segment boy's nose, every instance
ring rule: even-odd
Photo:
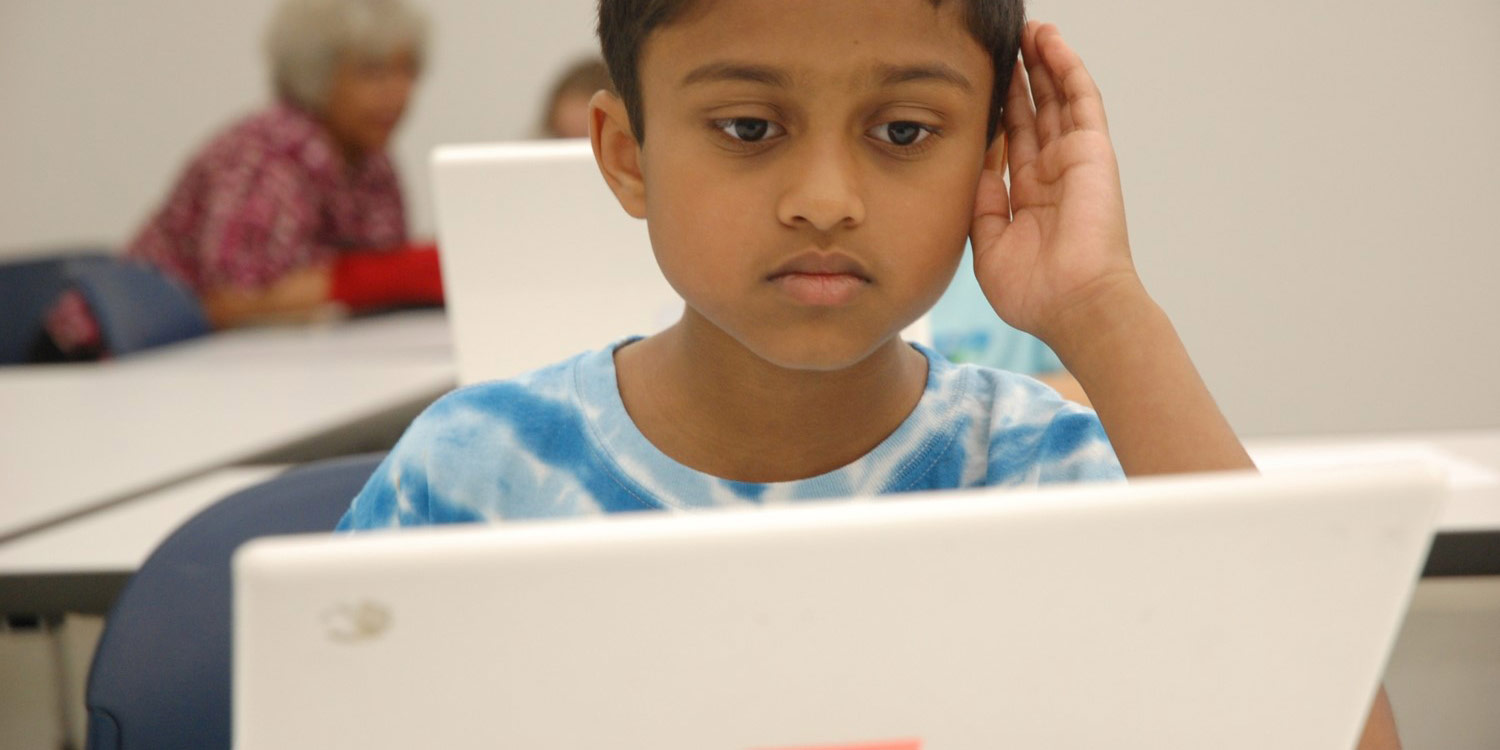
[[[825,233],[841,226],[852,227],[861,224],[865,217],[865,207],[860,194],[856,160],[847,147],[830,144],[804,150],[792,157],[793,168],[787,187],[778,203],[778,219],[787,226],[807,225]]]

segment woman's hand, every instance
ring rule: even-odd
[[[328,318],[338,312],[329,302],[330,270],[327,265],[315,265],[293,270],[263,289],[248,289],[226,287],[210,290],[202,295],[201,300],[208,318],[216,330],[256,324],[310,322]]]

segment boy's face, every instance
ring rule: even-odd
[[[656,257],[667,279],[688,303],[686,324],[708,323],[768,362],[795,369],[834,370],[858,363],[930,308],[950,282],[968,233],[978,176],[987,152],[986,129],[993,75],[989,54],[965,29],[958,0],[934,8],[927,0],[701,0],[680,18],[653,32],[643,49],[639,66],[646,130],[639,166],[641,185],[637,211],[645,213]]]

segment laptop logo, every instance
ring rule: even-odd
[[[758,750],[921,750],[921,739],[906,739],[904,740],[892,740],[873,742],[864,742],[849,744],[827,745],[816,745],[789,747],[763,748]]]
[[[341,643],[355,643],[373,640],[381,636],[389,629],[392,618],[389,609],[382,605],[367,600],[353,603],[342,603],[324,610],[320,618],[329,639]]]

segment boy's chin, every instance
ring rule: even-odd
[[[753,342],[741,341],[745,346],[765,362],[781,369],[811,373],[835,373],[855,368],[900,340],[899,334],[861,340],[851,337],[838,340],[823,339],[815,337],[789,337],[785,340]]]
[[[689,306],[678,324],[671,329],[672,335],[700,355],[711,355],[715,350],[731,359],[745,357],[785,371],[813,374],[843,372],[870,364],[873,359],[904,348],[900,333],[905,328],[892,325],[893,321],[826,320],[822,321],[790,320],[775,324],[765,320],[730,320],[716,321]]]

